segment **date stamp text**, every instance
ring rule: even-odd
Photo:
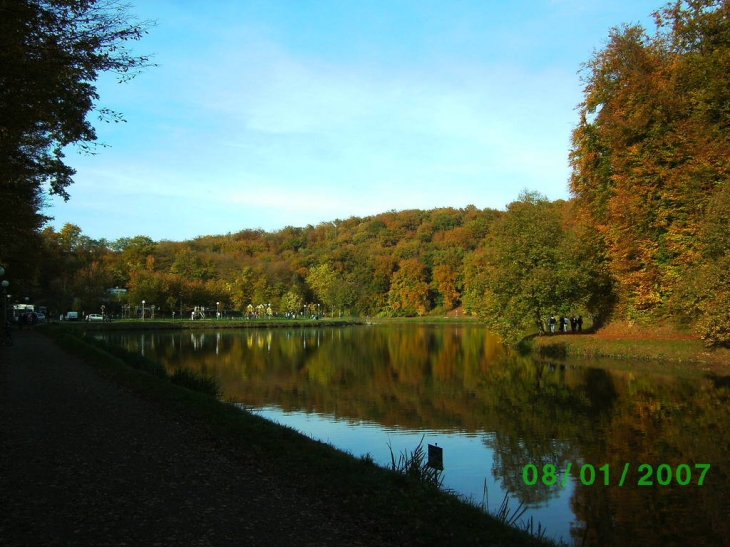
[[[709,463],[679,464],[674,467],[667,464],[660,464],[655,467],[647,463],[639,464],[634,471],[630,463],[624,463],[623,468],[613,470],[608,463],[597,467],[591,464],[583,464],[579,467],[576,478],[583,486],[598,485],[607,486],[611,485],[664,486],[675,484],[680,486],[695,485],[700,486],[704,485],[706,476],[711,466]],[[547,486],[553,486],[559,482],[561,487],[566,487],[570,478],[573,464],[569,462],[563,470],[558,470],[554,464],[545,464],[540,468],[534,464],[528,464],[523,467],[522,474],[524,483],[529,486],[537,485],[538,481]]]

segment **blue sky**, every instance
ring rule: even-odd
[[[53,197],[46,212],[57,229],[67,222],[78,224],[88,237],[111,239],[139,235],[179,241],[205,235],[260,228],[268,231],[396,210],[475,206],[501,209],[525,188],[543,193],[550,199],[568,198],[570,132],[577,122],[576,106],[582,100],[579,66],[604,45],[610,28],[625,22],[652,26],[650,15],[662,2],[638,0],[439,0],[270,0],[155,0],[133,4],[132,12],[142,19],[156,19],[157,25],[134,49],[141,53],[153,53],[156,66],[123,86],[106,76],[99,81],[100,105],[122,112],[128,123],[98,125],[99,140],[110,146],[91,157],[68,151],[67,161],[78,170],[68,203]]]

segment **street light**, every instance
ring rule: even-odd
[[[145,308],[145,300],[142,300],[142,319],[144,322]]]
[[[0,284],[2,287],[3,298],[2,302],[3,308],[3,329],[7,323],[7,287],[9,286],[9,282],[7,280],[3,280]],[[0,267],[0,277],[4,276],[5,271],[4,268]]]
[[[218,301],[216,302],[217,310],[217,316],[216,314],[217,320],[220,318],[220,313],[219,308],[220,302]]]
[[[3,299],[3,320],[5,325],[7,322],[7,289],[10,283],[6,280],[3,280],[1,284],[2,285]]]

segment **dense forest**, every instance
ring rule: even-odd
[[[98,311],[103,304],[107,312],[120,313],[129,305],[131,316],[140,315],[142,299],[149,314],[155,309],[158,317],[189,313],[196,305],[227,313],[271,308],[275,313],[319,313],[328,315],[423,316],[463,308],[463,312],[480,316],[508,340],[517,340],[526,330],[544,324],[551,313],[609,313],[611,298],[610,282],[586,268],[580,242],[575,236],[573,204],[565,201],[551,202],[535,193],[525,193],[505,211],[450,208],[388,212],[365,218],[352,218],[300,228],[289,227],[273,232],[246,230],[233,234],[200,237],[187,242],[153,241],[144,235],[110,242],[88,238],[77,225],[66,225],[58,232],[49,227],[41,232],[43,265],[29,293],[52,310]],[[108,288],[126,288],[126,294],[109,295]]]
[[[265,304],[278,313],[316,311],[329,315],[422,316],[458,309],[478,317],[508,342],[516,342],[528,331],[544,329],[551,313],[592,315],[599,323],[616,318],[642,323],[671,322],[691,328],[709,345],[730,344],[730,241],[727,236],[730,214],[730,6],[726,1],[695,0],[675,2],[656,12],[654,34],[637,25],[613,28],[603,49],[596,51],[582,69],[584,95],[570,153],[572,199],[551,202],[539,193],[524,190],[504,211],[473,207],[394,211],[269,232],[247,229],[234,234],[200,237],[186,242],[154,241],[144,235],[110,241],[90,239],[74,224],[35,232],[21,254],[0,256],[1,264],[15,263],[14,294],[31,297],[54,311],[135,308],[143,300],[159,314],[186,313],[195,306],[242,311]],[[109,297],[108,288],[127,288],[126,294]]]

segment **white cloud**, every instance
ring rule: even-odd
[[[125,209],[146,225],[152,238],[193,237],[178,230],[197,228],[190,210],[198,210],[210,222],[199,225],[210,233],[260,226],[267,229],[288,224],[311,223],[396,209],[454,206],[502,207],[526,187],[544,192],[552,198],[563,197],[567,178],[567,152],[575,105],[581,99],[575,73],[547,68],[536,71],[523,67],[442,57],[428,67],[336,62],[286,50],[261,32],[229,32],[215,43],[190,55],[182,71],[177,58],[169,58],[150,89],[137,90],[129,123],[108,133],[115,147],[80,163],[77,184],[72,188],[74,208],[109,212],[108,223]],[[192,219],[183,226],[176,222],[174,235],[167,234],[166,209]],[[155,228],[154,216],[138,212],[146,206],[159,212],[160,224]],[[145,85],[144,77],[131,85]]]

